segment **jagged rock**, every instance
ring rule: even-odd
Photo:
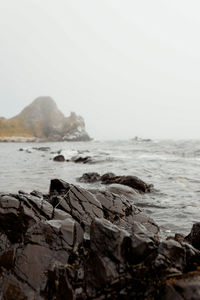
[[[66,263],[71,252],[76,250],[77,246],[83,241],[83,232],[79,224],[69,215],[54,208],[50,203],[39,197],[27,194],[20,194],[16,195],[0,195],[0,239],[1,243],[0,250],[0,293],[3,299],[30,299],[35,298],[44,300],[43,293],[49,294],[62,295],[61,287],[67,289],[71,299],[74,299],[73,294],[67,280],[63,281],[64,277],[64,271],[58,276],[57,271],[55,275],[56,280],[60,281],[60,287],[55,285],[54,289],[48,286],[52,280],[51,274],[55,273],[55,264],[59,265],[58,271],[62,265],[63,271]],[[59,215],[60,219],[56,219]],[[11,290],[13,295],[11,298]]]
[[[148,217],[143,213],[137,207],[133,205],[133,201],[137,198],[134,192],[132,194],[128,187],[128,193],[126,188],[124,189],[120,189],[120,185],[115,191],[115,193],[105,190],[95,189],[89,190],[94,194],[101,204],[103,208],[104,213],[104,217],[108,218],[110,220],[115,224],[129,230],[134,223],[137,222],[141,223],[148,231],[156,235],[158,234],[159,228],[157,224],[152,219]],[[119,193],[117,194],[117,190]]]
[[[171,240],[167,240],[169,241],[165,241],[161,242],[157,250],[156,257],[152,260],[151,265],[152,268],[157,270],[157,272],[160,272],[164,274],[168,274],[172,273],[173,274],[175,273],[180,274],[184,269],[186,265],[186,253],[185,248],[181,246],[178,242]]]
[[[199,283],[200,251],[194,247],[199,247],[199,223],[194,225],[190,234],[185,238],[177,234],[161,242],[158,237],[158,225],[133,204],[135,198],[141,196],[128,186],[110,185],[109,189],[99,189],[87,190],[55,178],[51,183],[48,196],[34,190],[31,194],[24,192],[16,194],[0,193],[0,299],[12,300],[40,299],[38,300],[63,299],[77,300],[86,299],[164,299],[168,300],[175,299],[199,299],[200,293]]]
[[[185,239],[191,243],[194,247],[200,250],[200,222],[194,224],[193,225],[192,229],[190,233]]]
[[[72,215],[75,220],[84,225],[90,225],[93,218],[98,217],[100,218],[103,217],[103,212],[101,204],[92,193],[82,188],[57,180],[52,180],[50,188],[50,194],[52,195],[50,200],[53,205],[63,210]],[[51,192],[52,191],[64,191],[65,195],[61,198],[58,197]]]
[[[120,228],[109,221],[105,219],[99,219],[95,218],[92,223],[90,229],[90,236],[91,250],[100,256],[104,256],[109,258],[112,260],[117,261],[119,262],[124,260],[123,256],[122,255],[122,245],[124,241],[125,238],[130,237],[130,234],[125,230]]]
[[[65,161],[65,157],[62,155],[58,155],[54,157],[53,160],[55,161],[64,162]]]
[[[50,189],[49,191],[50,195],[56,194],[60,194],[68,192],[68,191],[70,187],[70,185],[66,182],[60,179],[52,179],[50,185]]]

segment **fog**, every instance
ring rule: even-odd
[[[97,139],[123,139],[132,138],[137,135],[146,138],[171,138],[175,139],[190,138],[200,138],[200,120],[199,116],[200,106],[200,20],[199,16],[200,6],[199,1],[173,0],[142,0],[138,1],[128,0],[60,0],[56,1],[52,0],[7,0],[0,2],[0,36],[1,40],[0,55],[0,116],[10,117],[18,113],[38,96],[48,95],[52,97],[65,115],[69,115],[70,111],[74,111],[84,117],[88,134]]]

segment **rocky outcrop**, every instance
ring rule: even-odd
[[[152,190],[153,186],[152,184],[148,184],[143,181],[137,177],[135,176],[117,176],[113,173],[107,173],[101,176],[101,175],[95,172],[91,172],[89,173],[85,173],[79,178],[78,179],[79,182],[91,183],[93,182],[102,181],[100,182],[107,185],[114,184],[118,184],[128,186],[142,193],[149,192]]]
[[[0,298],[5,300],[38,299],[81,299],[199,299],[200,292],[199,277],[200,258],[199,243],[199,224],[194,225],[190,235],[186,237],[179,235],[160,242],[158,234],[159,229],[156,223],[133,204],[133,199],[138,196],[132,188],[118,184],[105,190],[87,190],[58,179],[53,179],[50,185],[49,193],[44,195],[36,190],[29,194],[21,191],[17,194],[0,194]]]
[[[72,157],[71,159],[65,159],[64,155],[57,155],[52,159],[55,161],[63,161],[77,163],[84,163],[82,164],[91,163],[92,161],[92,160],[90,156],[83,157],[79,156]]]
[[[0,118],[0,140],[3,141],[42,141],[86,141],[91,140],[87,133],[85,129],[85,125],[84,121],[82,117],[77,116],[73,111],[69,117],[65,117],[63,113],[59,111],[56,104],[52,98],[48,97],[40,97],[35,99],[32,103],[23,109],[21,113],[14,117],[9,119]]]

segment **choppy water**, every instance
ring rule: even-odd
[[[200,141],[133,141],[97,142],[99,141],[76,143],[68,143],[70,142],[37,144],[0,143],[0,191],[5,192],[16,192],[21,189],[29,192],[35,189],[44,192],[48,192],[49,183],[51,178],[60,178],[71,183],[76,183],[76,178],[81,176],[85,172],[90,172],[94,171],[102,174],[108,172],[113,172],[119,175],[134,175],[139,177],[149,183],[153,183],[156,190],[154,193],[146,194],[139,199],[136,204],[146,213],[150,216],[154,218],[161,227],[162,233],[168,234],[178,232],[186,234],[190,231],[191,227],[194,222],[200,221]],[[72,162],[59,163],[52,160],[55,155],[50,152],[59,150],[62,149],[66,158],[70,158],[78,153],[83,156],[92,156],[95,164],[76,164]],[[32,147],[41,147],[48,146],[52,149],[46,152],[35,150]],[[19,151],[19,148],[28,149],[28,151]]]

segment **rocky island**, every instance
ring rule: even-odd
[[[56,103],[52,98],[48,97],[39,97],[26,107],[17,115],[9,119],[6,119],[2,117],[0,119],[0,141],[6,142],[13,141],[21,142],[38,141],[89,141],[90,138],[85,129],[85,125],[84,120],[81,116],[77,116],[73,111],[69,117],[65,117],[63,113],[58,109]]]
[[[113,179],[118,182],[120,178],[106,175],[107,179],[111,177],[112,181],[103,188],[93,189],[85,189],[79,186],[70,184],[60,179],[51,180],[49,193],[45,195],[35,190],[29,194],[21,191],[16,194],[0,193],[0,299],[9,300],[27,300],[35,299],[39,300],[88,299],[102,300],[107,299],[128,299],[147,300],[160,299],[167,300],[200,299],[200,223],[195,223],[188,237],[178,234],[169,237],[165,240],[159,240],[159,226],[134,205],[138,191],[145,192],[151,191],[141,188],[149,186],[142,181],[135,177],[128,178],[129,182],[136,182],[135,189],[127,185],[127,178],[121,178],[118,184],[112,184]],[[95,176],[93,174],[86,174],[84,180]]]

